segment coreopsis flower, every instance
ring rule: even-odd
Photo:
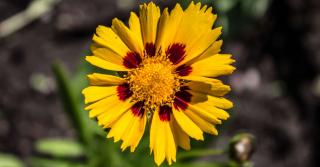
[[[110,129],[107,135],[108,139],[114,137],[115,142],[122,140],[121,149],[125,150],[129,146],[132,153],[136,148],[144,133],[147,122],[151,123],[150,130],[150,149],[153,153],[155,162],[159,165],[166,159],[170,165],[176,159],[176,151],[178,146],[186,150],[190,150],[190,137],[199,140],[203,140],[203,132],[215,135],[219,134],[215,126],[228,118],[229,114],[224,110],[233,107],[233,103],[222,97],[230,91],[230,87],[224,84],[214,77],[230,74],[236,69],[231,65],[234,61],[229,54],[219,54],[223,40],[217,40],[221,33],[221,27],[212,28],[217,16],[211,12],[213,8],[192,3],[184,11],[178,3],[171,12],[166,8],[160,14],[160,8],[152,3],[140,5],[139,17],[132,11],[127,26],[116,18],[112,20],[112,27],[98,26],[96,33],[93,37],[92,55],[85,58],[89,63],[100,68],[119,72],[119,76],[96,73],[88,75],[90,86],[83,90],[86,104],[90,103],[86,108],[89,112],[90,117],[96,117],[99,125]]]

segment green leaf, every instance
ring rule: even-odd
[[[16,157],[12,155],[6,154],[4,154],[0,153],[0,167],[22,167],[24,166],[22,162]]]
[[[76,157],[83,156],[84,154],[83,146],[80,144],[74,141],[65,139],[42,139],[36,143],[36,150],[40,153],[47,154],[56,157]]]
[[[52,68],[56,79],[57,85],[61,98],[62,102],[64,106],[65,110],[64,110],[69,117],[73,125],[78,132],[78,136],[80,141],[87,145],[89,144],[92,139],[93,135],[94,132],[90,129],[90,126],[88,126],[88,119],[89,119],[81,108],[80,104],[77,100],[75,93],[75,92],[72,91],[70,81],[64,69],[61,64],[57,63],[55,63]]]
[[[106,137],[96,136],[92,142],[92,147],[93,151],[89,158],[89,162],[90,161],[88,166],[93,167],[132,167],[136,165],[134,164],[129,162],[129,159],[125,158],[124,153],[120,149],[120,143],[114,143],[112,139],[106,139]]]
[[[83,164],[73,162],[71,162],[60,160],[55,160],[40,158],[32,158],[31,161],[31,166],[34,167],[87,167]]]

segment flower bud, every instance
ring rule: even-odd
[[[243,163],[249,160],[253,153],[255,149],[254,136],[250,134],[246,133],[242,133],[244,134],[239,134],[233,137],[230,142],[229,147],[229,155],[231,159],[236,161],[240,163]]]

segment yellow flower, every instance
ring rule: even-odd
[[[223,75],[230,74],[236,69],[231,65],[234,61],[229,54],[219,54],[223,40],[217,40],[221,33],[221,27],[212,29],[213,24],[216,19],[211,7],[203,6],[199,3],[191,3],[185,12],[178,3],[170,13],[166,7],[160,15],[160,9],[152,2],[140,6],[139,17],[132,11],[129,20],[128,27],[118,19],[113,19],[111,27],[99,26],[93,38],[92,56],[87,56],[86,60],[93,65],[104,69],[121,72],[122,77],[96,73],[88,75],[90,86],[83,90],[86,104],[90,103],[85,110],[90,110],[89,117],[96,117],[99,124],[105,128],[110,128],[107,138],[113,137],[115,142],[122,140],[121,150],[125,150],[128,146],[133,153],[144,133],[147,121],[150,116],[150,149],[153,153],[155,162],[159,165],[166,159],[170,165],[176,159],[176,151],[178,146],[186,150],[190,150],[190,137],[199,140],[203,140],[203,132],[215,135],[219,134],[214,126],[229,118],[229,114],[222,109],[230,109],[234,104],[221,96],[223,96],[230,91],[230,86],[224,85],[221,81],[213,78]]]

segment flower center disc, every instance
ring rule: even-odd
[[[175,92],[179,89],[180,83],[176,76],[173,72],[173,66],[169,60],[155,57],[151,57],[153,58],[148,58],[144,59],[140,66],[134,70],[129,72],[128,75],[130,89],[133,93],[132,98],[137,101],[143,101],[146,108],[150,109],[154,109],[159,106],[173,102]]]

